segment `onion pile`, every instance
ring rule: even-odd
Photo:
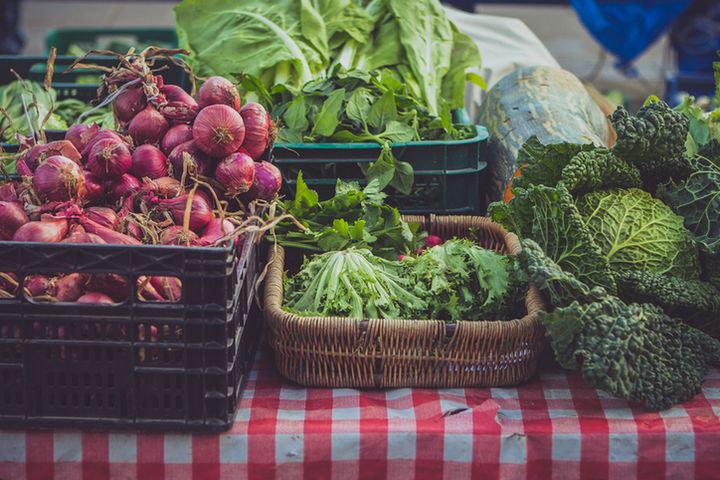
[[[268,201],[275,200],[281,185],[280,170],[262,158],[273,144],[272,123],[266,110],[259,104],[250,102],[241,107],[240,95],[232,83],[220,77],[211,77],[200,88],[195,98],[176,85],[164,85],[161,77],[131,76],[112,85],[120,89],[113,100],[113,109],[121,127],[117,132],[93,125],[75,125],[68,130],[65,139],[44,144],[27,144],[18,157],[18,172],[24,177],[22,181],[0,183],[0,241],[54,242],[86,244],[140,245],[144,243],[174,246],[208,247],[228,242],[238,235],[236,214],[224,217],[221,211],[242,215],[244,205],[258,199]],[[35,299],[79,303],[108,304],[126,301],[132,291],[127,279],[115,274],[70,273],[61,275],[37,275],[27,278],[24,294]],[[180,280],[170,277],[142,277],[135,290],[139,298],[148,301],[178,301],[182,290]],[[0,295],[13,295],[10,287],[0,284]]]

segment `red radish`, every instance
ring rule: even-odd
[[[18,202],[18,197],[17,192],[13,183],[9,182],[8,183],[0,184],[0,201],[11,202]]]
[[[182,294],[182,282],[176,277],[154,276],[150,278],[150,282],[153,287],[159,293],[168,301],[173,302],[180,301]]]
[[[198,243],[200,245],[211,245],[215,243],[219,240],[234,232],[235,228],[233,224],[227,219],[222,220],[217,217],[209,222],[203,231]]]
[[[86,170],[83,172],[85,181],[85,199],[89,202],[93,203],[102,200],[104,195],[104,187],[101,181],[97,176]]]
[[[163,115],[150,104],[145,109],[138,113],[130,122],[128,127],[128,131],[136,146],[144,144],[151,144],[155,145],[159,144],[163,137],[169,129],[169,124]]]
[[[251,157],[242,148],[240,151],[232,154],[224,159],[217,165],[214,177],[220,185],[225,188],[225,195],[232,197],[246,192],[252,187],[255,177],[255,163]]]
[[[99,132],[100,128],[97,124],[88,125],[82,124],[76,124],[69,128],[65,135],[65,140],[69,141],[74,145],[78,152],[82,152],[85,148],[90,140]]]
[[[168,170],[168,161],[165,155],[156,147],[152,145],[141,145],[135,149],[132,155],[132,166],[130,171],[135,177],[140,178],[147,177],[153,179],[167,176]]]
[[[255,161],[259,161],[266,150],[270,140],[270,118],[264,107],[258,103],[250,102],[241,108],[239,113],[243,119],[245,127],[245,138],[242,145],[247,152]]]
[[[84,294],[84,285],[88,278],[87,274],[77,273],[71,273],[56,280],[54,286],[54,296],[61,302],[75,302]]]
[[[124,142],[110,138],[106,138],[95,143],[89,154],[87,164],[87,169],[99,178],[105,180],[117,178],[128,172],[132,164],[132,157],[128,148]]]
[[[96,274],[91,276],[87,283],[88,290],[100,292],[110,296],[115,302],[121,302],[128,298],[130,287],[128,280],[123,276],[118,274],[109,273],[105,274]]]
[[[100,129],[87,143],[81,153],[82,157],[86,158],[90,153],[95,144],[100,141],[106,139],[111,139],[115,140],[119,142],[126,143],[124,139],[114,131],[107,129]]]
[[[85,217],[80,217],[80,223],[86,230],[88,232],[96,235],[103,239],[106,243],[111,244],[140,245],[141,242],[132,237],[100,225]]]
[[[213,157],[224,157],[238,150],[244,141],[245,135],[245,126],[242,118],[236,110],[226,105],[210,105],[199,112],[193,124],[193,138],[198,147],[207,154]]]
[[[269,161],[255,162],[255,179],[253,184],[249,191],[241,197],[246,201],[250,201],[258,199],[268,201],[274,200],[278,193],[282,185],[282,177],[278,168]]]
[[[434,235],[428,235],[425,240],[425,247],[427,248],[431,248],[443,244],[443,241],[441,237]]]
[[[117,214],[113,209],[106,207],[89,207],[84,210],[85,216],[91,220],[98,224],[116,230],[119,224],[119,218]]]
[[[43,275],[36,274],[25,278],[24,287],[29,297],[37,297],[44,296],[48,295],[51,287],[51,281],[47,276]]]
[[[114,203],[122,199],[130,196],[140,190],[142,184],[137,178],[130,174],[127,173],[122,175],[119,179],[109,181],[107,186],[108,196],[109,200]]]
[[[124,123],[130,122],[136,115],[146,107],[147,103],[147,99],[145,94],[143,88],[139,86],[135,87],[128,87],[113,100],[113,109],[118,119]]]
[[[44,201],[62,201],[83,198],[85,193],[84,176],[82,169],[78,164],[63,156],[57,155],[48,158],[37,168],[32,178],[32,183],[36,194]]]
[[[170,226],[163,230],[160,236],[160,243],[163,245],[187,246],[194,245],[198,242],[198,235],[191,230],[185,231],[182,226]]]
[[[201,231],[214,217],[210,202],[207,196],[203,192],[196,191],[192,196],[189,220],[189,228],[195,232]],[[169,211],[177,225],[183,225],[187,202],[190,194],[185,194],[178,197],[167,199],[161,199],[158,204],[158,207]]]
[[[192,126],[185,124],[178,124],[170,128],[161,141],[161,150],[165,155],[169,155],[175,147],[181,144],[192,140]]]
[[[195,141],[190,141],[181,144],[175,147],[170,154],[168,158],[173,170],[173,176],[177,179],[181,179],[183,172],[186,157],[185,153],[189,156],[190,162],[188,173],[191,173],[203,176],[207,176],[211,175],[215,161],[209,156],[199,149]]]
[[[201,86],[197,94],[198,102],[199,107],[202,109],[210,105],[221,104],[226,105],[237,111],[240,109],[240,96],[236,87],[228,80],[219,76],[212,76],[205,81]]]
[[[30,221],[21,204],[16,202],[10,202],[0,201],[0,240],[11,240],[16,231],[22,226],[30,222]]]
[[[114,300],[107,295],[103,293],[99,292],[87,292],[76,300],[77,303],[86,304],[111,304],[115,303]]]

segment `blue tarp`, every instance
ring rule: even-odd
[[[619,67],[623,69],[629,68],[633,60],[660,37],[679,16],[688,9],[693,0],[569,0],[585,26],[596,40],[607,50],[617,57]]]

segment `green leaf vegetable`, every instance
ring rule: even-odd
[[[540,320],[549,335],[556,358],[563,367],[580,371],[585,380],[617,397],[642,403],[649,409],[662,410],[690,399],[699,392],[709,365],[720,365],[720,342],[696,329],[666,315],[659,307],[650,304],[626,303],[601,288],[591,288],[564,271],[545,254],[542,248],[531,240],[523,240],[523,249],[519,256],[520,263],[525,265],[531,281],[548,294],[554,308],[550,313],[541,313]]]
[[[368,71],[390,69],[411,94],[420,100],[431,115],[438,116],[441,109],[441,98],[446,98],[452,108],[463,107],[464,100],[465,69],[479,66],[482,62],[477,47],[469,37],[459,32],[449,20],[437,0],[281,0],[270,2],[262,0],[184,0],[174,8],[180,47],[190,51],[189,61],[195,72],[202,76],[219,75],[231,78],[244,74],[258,78],[267,91],[280,84],[297,90],[312,80],[331,76],[338,67],[347,70],[360,69]]]
[[[399,254],[413,251],[419,242],[418,233],[419,225],[403,221],[398,210],[383,203],[386,195],[381,191],[377,180],[372,181],[362,190],[357,183],[338,180],[334,197],[324,201],[319,201],[317,192],[310,190],[299,172],[297,180],[295,199],[281,201],[281,207],[305,226],[306,231],[300,231],[290,222],[281,222],[276,228],[276,237],[280,245],[318,252],[324,252],[349,248],[369,248],[376,254],[383,257],[393,259]]]

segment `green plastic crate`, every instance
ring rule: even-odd
[[[102,29],[94,28],[58,28],[48,32],[46,36],[46,51],[49,53],[51,47],[56,47],[58,56],[67,54],[71,45],[75,44],[86,50],[92,49],[110,42],[121,42],[135,46],[137,51],[147,46],[160,44],[167,45],[171,48],[178,48],[178,39],[175,29],[171,28],[106,28]]]
[[[388,202],[407,214],[484,214],[485,209],[482,177],[487,164],[484,158],[484,150],[489,134],[483,126],[476,126],[477,134],[473,138],[454,141],[426,141],[392,144],[392,150],[396,159],[410,163],[414,167],[415,181],[411,195],[403,195],[388,187]],[[300,144],[275,144],[272,157],[283,173],[285,193],[294,196],[297,173],[302,170],[303,178],[310,187],[318,191],[321,200],[333,196],[337,179],[366,183],[359,164],[368,164],[378,159],[382,147],[375,143],[330,143],[316,144],[304,143]]]

